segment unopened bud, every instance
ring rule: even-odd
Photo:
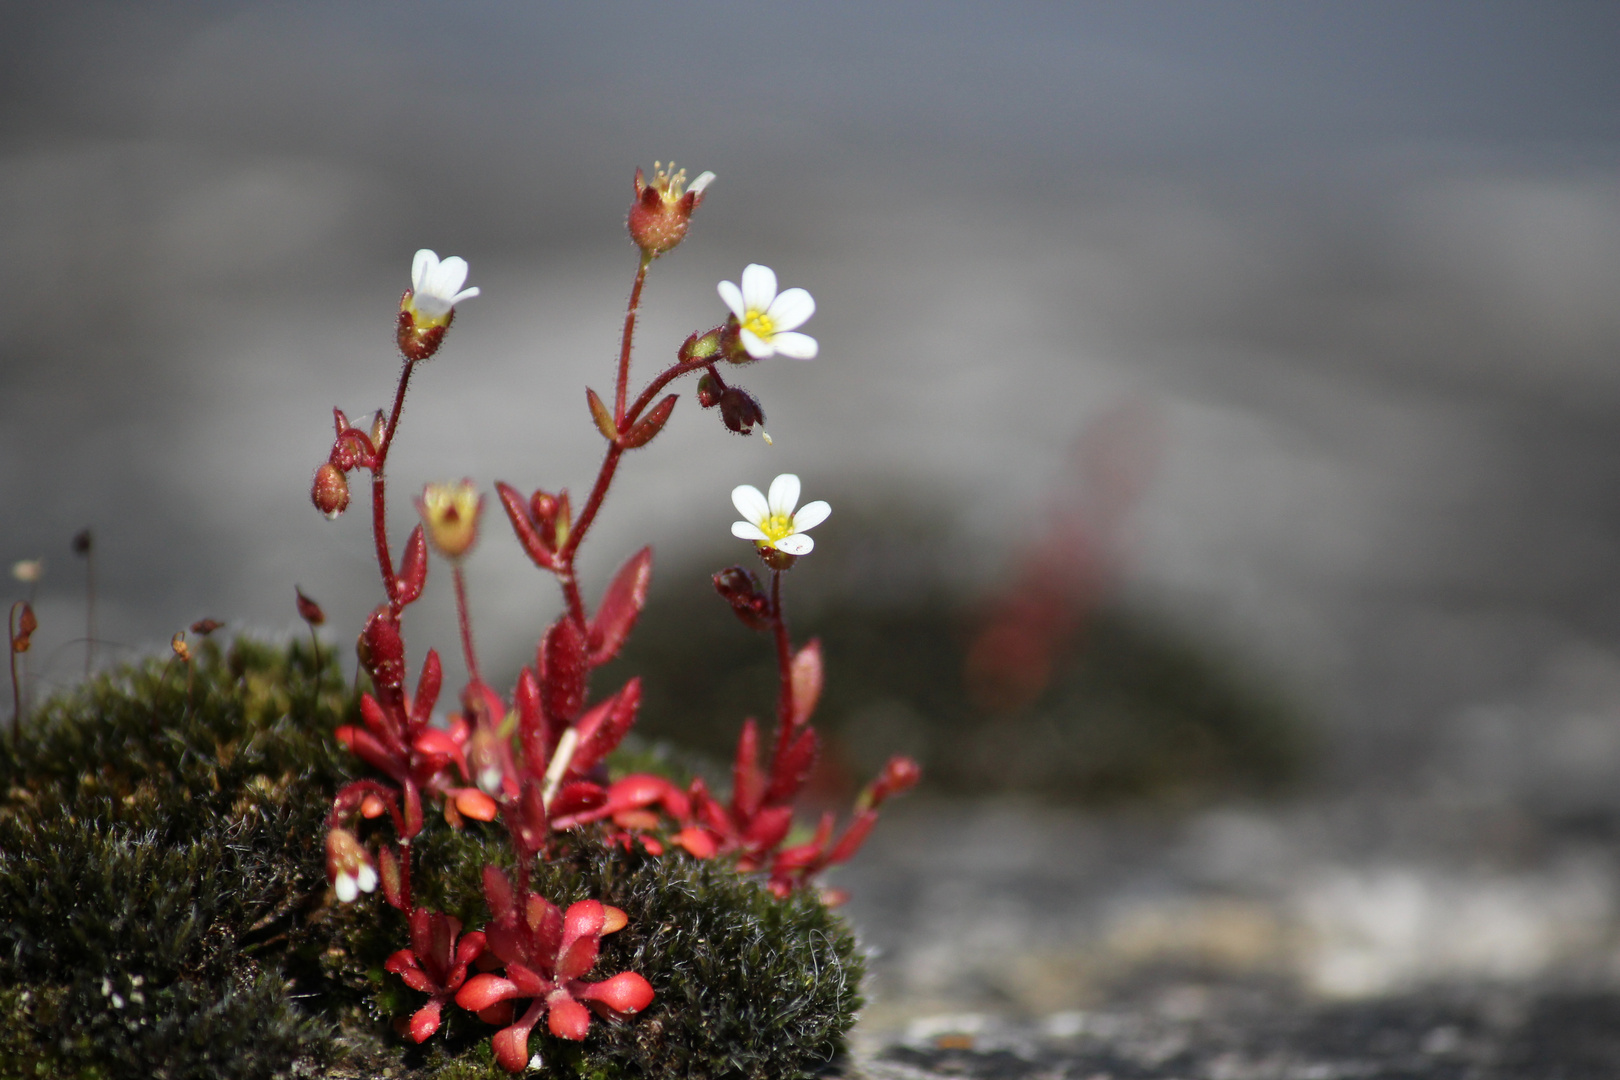
[[[348,507],[350,496],[348,484],[342,470],[329,461],[324,463],[315,471],[311,496],[315,507],[330,519],[336,519]]]
[[[479,519],[484,501],[472,480],[465,480],[458,484],[427,484],[417,503],[430,542],[445,558],[456,559],[466,554],[477,541]]]
[[[679,349],[678,359],[684,362],[717,357],[721,348],[723,325],[706,332],[695,332],[689,336]]]
[[[699,380],[696,390],[696,399],[702,408],[707,409],[719,404],[726,388],[724,383],[713,371],[705,373]]]
[[[307,623],[312,626],[319,626],[325,623],[324,612],[317,602],[303,594],[301,590],[295,587],[297,598],[297,609],[300,616]]]
[[[179,631],[174,634],[171,640],[171,648],[176,657],[185,662],[189,662],[191,658],[189,646],[185,639],[185,631]]]
[[[745,391],[735,387],[728,387],[722,395],[719,403],[722,419],[726,427],[732,431],[744,435],[750,434],[753,427],[764,422],[765,415],[758,401]]]
[[[868,790],[867,797],[863,801],[867,806],[876,807],[888,798],[904,793],[914,787],[921,780],[921,769],[917,762],[910,757],[898,755],[889,759],[882,772]]]
[[[210,618],[204,618],[193,623],[190,628],[191,632],[206,637],[216,630],[220,629],[224,624],[217,620]]]
[[[713,575],[712,579],[717,592],[729,602],[740,621],[752,629],[765,630],[770,626],[769,615],[770,603],[756,576],[750,571],[740,566],[732,566]]]
[[[542,491],[536,491],[531,499],[531,509],[538,524],[541,538],[554,552],[566,543],[571,527],[571,508],[568,491],[564,489],[555,495]]]
[[[338,899],[345,903],[352,902],[360,893],[373,891],[378,883],[378,876],[365,849],[350,830],[334,827],[328,832],[326,842],[328,879]]]
[[[20,618],[18,619],[17,632],[11,639],[11,647],[13,652],[18,654],[27,652],[31,647],[31,635],[38,627],[37,619],[30,604],[22,601]]]
[[[627,226],[633,240],[647,258],[655,258],[671,250],[683,240],[689,227],[692,212],[701,204],[704,191],[714,178],[712,171],[701,174],[688,187],[684,170],[677,170],[672,161],[666,168],[655,162],[655,175],[649,183],[638,167],[634,183],[635,196],[627,218]]]

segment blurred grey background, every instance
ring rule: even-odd
[[[729,544],[730,487],[792,470],[835,505],[849,492],[917,521],[917,557],[967,581],[993,581],[1029,534],[1085,423],[1124,405],[1151,419],[1160,462],[1122,533],[1120,589],[1237,648],[1307,701],[1327,733],[1326,776],[1356,782],[1441,782],[1609,801],[1620,759],[1620,63],[1620,11],[1601,3],[427,4],[34,3],[6,10],[0,83],[0,559],[45,558],[39,646],[29,658],[43,692],[82,671],[83,573],[67,545],[82,526],[95,529],[105,662],[161,647],[174,630],[204,615],[272,635],[295,632],[294,583],[323,602],[342,641],[378,597],[363,514],[328,524],[308,505],[308,476],[329,448],[331,406],[357,414],[386,403],[394,381],[391,320],[417,246],[465,256],[482,291],[415,384],[391,467],[396,537],[415,519],[406,496],[429,478],[587,488],[600,450],[580,387],[607,389],[635,253],[621,230],[634,169],[660,159],[719,174],[688,241],[651,276],[636,370],[645,377],[689,332],[720,320],[714,283],[759,260],[817,296],[818,361],[762,363],[738,374],[764,400],[775,445],[732,437],[687,398],[657,445],[630,460],[584,563],[594,582],[648,538],[666,568]],[[509,674],[555,609],[554,587],[523,560],[495,508],[469,576],[490,666]],[[407,632],[454,650],[447,574],[436,572]]]

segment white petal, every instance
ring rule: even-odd
[[[814,543],[813,539],[807,535],[800,533],[796,533],[776,542],[774,546],[778,550],[794,556],[807,554],[813,549]]]
[[[360,891],[368,893],[374,891],[378,883],[378,877],[376,871],[368,864],[362,864],[358,869],[357,883]]]
[[[437,295],[447,299],[455,295],[465,283],[469,270],[467,262],[462,257],[454,256],[442,260],[435,276],[433,292]]]
[[[773,334],[772,346],[775,352],[792,359],[803,360],[815,359],[818,352],[818,343],[813,337],[797,332],[790,331]]]
[[[709,185],[713,182],[716,177],[715,173],[711,171],[705,171],[698,176],[689,186],[686,190],[690,193],[701,195]]]
[[[764,521],[770,515],[770,507],[764,494],[751,485],[740,485],[733,490],[732,495],[733,504],[745,520],[757,523]]]
[[[796,532],[802,532],[811,529],[823,522],[830,514],[830,505],[825,501],[819,500],[807,504],[798,510],[793,516],[793,527]]]
[[[728,308],[740,320],[745,317],[746,309],[744,305],[741,291],[737,285],[729,281],[721,281],[717,287],[720,296]]]
[[[740,330],[739,337],[747,353],[754,359],[765,359],[775,355],[776,351],[772,342],[768,342],[761,338],[750,329],[744,328]]]
[[[344,903],[353,902],[358,895],[358,889],[354,878],[345,873],[338,875],[333,884],[334,890],[339,900]]]
[[[800,496],[801,484],[796,474],[780,474],[773,481],[769,490],[768,502],[771,513],[786,516],[791,516]]]
[[[802,288],[793,288],[780,293],[771,303],[767,313],[777,332],[791,331],[804,324],[815,313],[815,303],[810,293]]]
[[[452,307],[466,299],[477,297],[482,293],[479,287],[471,287],[461,291],[453,296],[450,300]]]
[[[765,532],[756,525],[746,522],[733,522],[731,529],[733,535],[741,539],[757,541],[767,541],[770,539]]]
[[[741,290],[746,309],[755,309],[765,312],[775,298],[777,289],[777,280],[774,271],[770,268],[760,264],[750,264],[743,272],[741,278]]]
[[[427,282],[428,276],[439,266],[439,260],[435,252],[430,249],[419,249],[413,259],[412,274],[413,291],[418,293],[422,292]]]

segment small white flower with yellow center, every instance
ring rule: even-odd
[[[801,488],[799,477],[793,474],[781,474],[774,479],[767,496],[751,485],[741,485],[733,490],[732,499],[737,510],[747,520],[735,522],[732,527],[733,536],[754,541],[762,551],[769,548],[794,556],[808,554],[815,544],[805,532],[827,519],[831,507],[824,501],[811,502],[795,511]]]
[[[418,331],[447,324],[455,306],[462,301],[480,295],[479,287],[462,288],[469,273],[468,263],[460,257],[452,256],[441,261],[433,250],[421,249],[415,253],[412,270],[412,291],[404,309],[410,312]]]
[[[816,339],[795,331],[815,313],[815,301],[805,289],[794,288],[778,293],[776,275],[770,268],[759,264],[749,264],[742,273],[740,286],[728,281],[719,282],[718,293],[739,322],[741,343],[752,359],[765,359],[777,354],[796,359],[813,359],[818,353]]]

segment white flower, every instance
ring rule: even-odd
[[[818,345],[814,338],[794,331],[813,315],[816,306],[810,294],[802,288],[792,288],[778,294],[776,275],[770,268],[759,264],[749,264],[742,273],[740,286],[728,281],[719,282],[718,293],[739,322],[741,341],[748,354],[755,359],[763,359],[778,354],[795,359],[812,359],[817,355]]]
[[[814,547],[812,538],[804,534],[830,515],[830,505],[824,501],[812,502],[793,512],[800,494],[800,480],[795,474],[781,474],[772,482],[768,497],[751,485],[739,485],[732,493],[733,504],[746,520],[735,522],[732,527],[733,535],[794,556],[806,554]]]
[[[462,289],[468,275],[468,264],[463,258],[452,256],[441,261],[433,250],[421,249],[415,253],[412,270],[412,294],[409,304],[419,326],[443,323],[447,321],[455,305],[466,299],[481,295],[478,287]]]
[[[17,581],[28,584],[38,583],[43,574],[44,565],[42,559],[24,559],[12,564],[12,575]]]
[[[339,873],[332,884],[339,901],[346,903],[354,902],[360,892],[370,893],[375,890],[378,880],[376,872],[368,863],[361,863],[354,874],[343,872]]]

